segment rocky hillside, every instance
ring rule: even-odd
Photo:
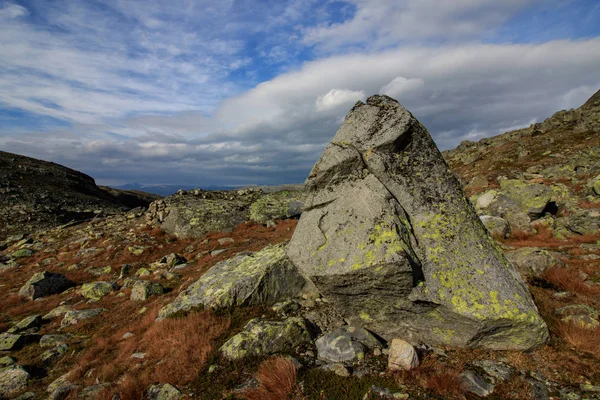
[[[89,219],[96,216],[119,213],[125,210],[137,207],[147,207],[150,202],[160,197],[143,192],[125,191],[98,187],[92,178],[80,172],[52,163],[10,153],[0,151],[0,241],[12,234],[25,233],[74,221]]]
[[[185,191],[153,202],[148,208],[100,216],[82,224],[62,226],[8,238],[0,247],[0,398],[39,399],[330,399],[599,399],[600,393],[600,155],[598,139],[598,93],[580,109],[559,112],[541,124],[474,143],[465,143],[444,155],[458,179],[451,174],[424,127],[392,99],[378,95],[356,105],[311,173],[305,188],[293,187],[273,192],[252,188],[229,191]]]

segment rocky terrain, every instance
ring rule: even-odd
[[[159,198],[158,196],[136,191],[125,191],[97,186],[92,178],[80,172],[52,163],[10,153],[0,151],[0,227],[0,240],[4,240],[8,235],[26,233],[67,223],[110,214],[115,214],[137,207],[147,207],[149,203]]]
[[[255,187],[231,191],[185,191],[153,202],[147,209],[108,212],[81,223],[17,232],[13,229],[1,245],[0,360],[0,398],[177,399],[594,399],[600,397],[600,91],[578,110],[562,111],[539,124],[475,143],[465,143],[440,155],[424,127],[393,99],[377,95],[355,106],[313,169],[305,186],[270,192]],[[90,193],[96,193],[91,178],[83,180]]]

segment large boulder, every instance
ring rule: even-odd
[[[168,317],[179,312],[184,312],[200,307],[207,307],[217,309],[243,305],[270,304],[297,296],[307,291],[313,290],[314,286],[298,273],[297,269],[286,255],[283,245],[268,247],[258,252],[250,254],[240,254],[215,265],[198,280],[185,290],[170,304],[164,307],[159,313],[160,318]]]
[[[146,218],[150,224],[159,226],[166,232],[182,238],[202,237],[207,233],[213,231],[224,231],[231,230],[239,224],[248,220],[249,216],[249,209],[252,202],[259,198],[262,191],[249,189],[241,191],[206,191],[198,189],[187,192],[181,192],[175,195],[153,202],[149,207]]]
[[[251,204],[249,218],[254,222],[264,224],[270,223],[277,219],[285,219],[294,217],[298,217],[301,215],[304,198],[304,192],[299,190],[283,190],[274,193],[266,194]]]
[[[409,342],[482,347],[492,349],[527,349],[544,343],[548,336],[548,330],[518,272],[507,260],[488,234],[463,193],[459,182],[449,169],[425,128],[396,101],[386,96],[372,96],[364,103],[356,104],[311,172],[306,183],[308,193],[305,208],[288,248],[287,254],[304,275],[310,278],[321,292],[351,324],[359,324],[389,340],[396,337],[406,338]]]
[[[544,272],[550,268],[557,267],[566,267],[565,263],[547,250],[530,247],[525,247],[513,251],[507,252],[506,256],[511,263],[517,267],[523,278],[534,277],[541,277]]]
[[[75,285],[75,284],[64,275],[60,274],[43,271],[34,274],[19,291],[19,295],[34,300],[38,298],[60,293]]]
[[[352,363],[362,361],[368,351],[382,347],[381,343],[369,332],[363,328],[351,326],[345,326],[321,336],[315,343],[318,351],[318,358],[330,363]]]

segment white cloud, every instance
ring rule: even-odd
[[[500,26],[517,11],[545,0],[457,0],[451,1],[429,0],[347,0],[357,8],[352,19],[317,27],[312,27],[305,30],[304,41],[309,44],[316,44],[327,50],[334,50],[340,46],[351,44],[367,44],[369,48],[389,46],[403,40],[430,39],[438,39],[447,40],[472,37]]]
[[[331,89],[330,91],[323,95],[318,96],[315,103],[315,106],[318,111],[327,111],[338,108],[341,106],[347,107],[359,100],[364,99],[365,95],[364,91],[357,91],[342,89]]]
[[[386,95],[393,97],[401,101],[401,95],[420,89],[424,84],[424,80],[419,78],[414,78],[408,79],[404,77],[397,77],[382,87],[379,92]]]
[[[4,7],[0,8],[0,21],[14,19],[18,18],[23,17],[29,14],[29,12],[26,8],[19,5],[8,3]]]

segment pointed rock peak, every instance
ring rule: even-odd
[[[598,90],[595,94],[590,97],[581,107],[583,109],[600,108],[600,90]]]
[[[288,248],[288,256],[351,324],[361,325],[387,339],[402,337],[413,343],[422,343],[482,347],[492,349],[526,349],[542,344],[548,337],[547,327],[539,315],[526,286],[488,234],[462,191],[460,184],[449,169],[426,129],[395,100],[387,96],[370,96],[364,104],[357,104],[349,113],[330,144],[326,148],[307,179],[308,197],[305,208]]]

